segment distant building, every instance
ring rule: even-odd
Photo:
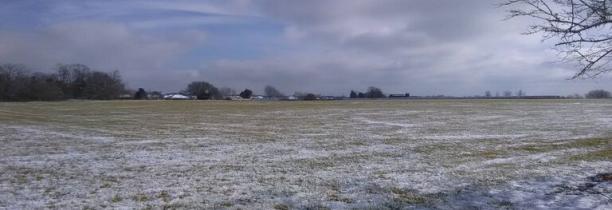
[[[342,100],[346,97],[340,96],[320,96],[319,99],[322,100]]]
[[[561,99],[564,97],[558,96],[522,96],[518,98],[527,99]]]
[[[119,99],[126,100],[132,99],[134,98],[132,94],[121,94],[120,96],[119,94]]]
[[[406,94],[391,94],[390,93],[389,98],[409,98],[410,96],[410,94],[408,93],[404,93]]]
[[[170,100],[190,100],[194,97],[181,94],[175,93],[172,93],[164,95],[163,99]]]

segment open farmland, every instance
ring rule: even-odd
[[[598,100],[474,100],[404,101],[382,100],[371,101],[289,102],[175,101],[85,101],[14,103],[0,103],[0,208],[13,209],[56,208],[166,208],[293,209],[329,209],[466,208],[472,207],[518,209],[530,208],[553,209],[563,208],[612,209],[612,182],[599,182],[594,175],[612,172],[612,101]]]

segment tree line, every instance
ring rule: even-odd
[[[351,90],[349,97],[352,98],[386,98],[386,96],[382,91],[380,88],[374,87],[369,87],[365,93],[363,92],[357,92],[353,90]]]
[[[96,71],[83,64],[58,64],[53,73],[31,72],[25,65],[17,64],[2,64],[0,68],[0,101],[25,101],[42,100],[47,101],[73,99],[107,100],[116,99],[131,92],[125,86],[118,71],[108,72]],[[235,90],[226,87],[218,88],[206,81],[195,81],[188,84],[181,94],[192,96],[200,100],[211,100],[232,99],[227,96],[240,97],[246,99],[253,97],[253,90],[246,89],[237,94]],[[272,86],[268,85],[264,88],[265,96],[270,99],[282,99],[315,100],[323,98],[318,94],[296,92],[290,98]],[[383,98],[387,97],[379,87],[369,87],[364,93],[351,90],[349,98]],[[128,98],[138,99],[159,98],[163,98],[162,92],[157,91],[147,92],[140,87],[135,93],[128,95]],[[603,90],[593,90],[586,94],[585,98],[611,98],[610,92]],[[503,95],[507,97],[512,96],[512,92],[506,90]],[[525,96],[525,92],[519,90],[516,96]],[[491,91],[485,91],[485,97],[492,97]],[[494,95],[499,96],[499,92]]]
[[[154,91],[148,93],[142,87],[135,91],[127,90],[125,85],[122,80],[119,71],[108,72],[96,71],[85,65],[81,64],[58,64],[52,73],[40,72],[33,72],[29,68],[22,64],[2,64],[0,67],[0,101],[50,101],[72,99],[109,100],[123,98],[136,99],[163,98],[162,92]],[[206,81],[195,81],[188,84],[186,88],[179,93],[194,97],[200,100],[215,100],[228,99],[227,96],[235,96],[237,92],[230,88],[218,88]],[[287,96],[274,87],[269,85],[264,88],[266,97],[274,99],[285,99]],[[297,93],[293,95],[299,95],[299,99],[310,100],[315,100],[319,96],[311,93]],[[248,88],[236,95],[247,100],[253,96],[253,91]]]
[[[244,99],[250,99],[253,95],[253,91],[249,89],[244,90],[238,94],[236,94],[236,91],[230,88],[225,87],[221,88],[217,88],[212,84],[208,82],[204,81],[194,81],[189,84],[185,90],[181,91],[182,94],[194,96],[199,100],[210,100],[231,99],[230,96],[238,96]],[[279,100],[286,99],[291,99],[289,97],[271,85],[267,85],[264,89],[265,96],[269,99],[275,99]],[[294,99],[305,100],[316,100],[320,98],[320,96],[312,93],[307,93],[297,92],[292,95]]]
[[[593,90],[588,92],[585,96],[587,98],[592,99],[596,99],[611,98],[612,96],[612,95],[609,91],[603,90],[599,89],[601,90]]]
[[[125,90],[125,86],[118,71],[108,72],[95,71],[82,64],[58,64],[55,72],[51,73],[35,72],[31,72],[25,65],[19,64],[4,64],[0,66],[0,101],[22,101],[41,100],[50,101],[54,100],[77,99],[109,100],[118,98],[121,93]]]
[[[225,87],[220,89],[216,87],[212,84],[208,82],[204,81],[195,81],[188,84],[186,89],[182,91],[183,94],[188,95],[195,96],[199,100],[213,100],[230,99],[227,97],[236,95],[236,91],[230,88]],[[250,99],[253,95],[253,91],[249,89],[246,89],[238,94],[238,96],[245,99]]]

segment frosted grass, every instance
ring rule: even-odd
[[[126,101],[114,102],[0,103],[0,173],[0,208],[13,209],[56,208],[145,208],[150,207],[228,209],[312,208],[357,209],[435,208],[444,209],[462,208],[611,209],[611,186],[609,182],[597,183],[588,180],[590,176],[611,171],[612,102],[606,101],[520,100],[458,101],[371,101],[293,102]]]

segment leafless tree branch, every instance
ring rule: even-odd
[[[524,34],[542,34],[544,39],[550,39],[555,38],[556,42],[555,47],[566,54],[565,60],[575,62],[580,65],[580,70],[571,78],[591,78],[607,72],[612,71],[610,64],[612,60],[612,10],[609,6],[612,2],[612,0],[507,0],[501,4],[501,6],[510,8],[508,19],[519,17],[528,17],[538,21],[534,24],[529,26],[529,30]]]

